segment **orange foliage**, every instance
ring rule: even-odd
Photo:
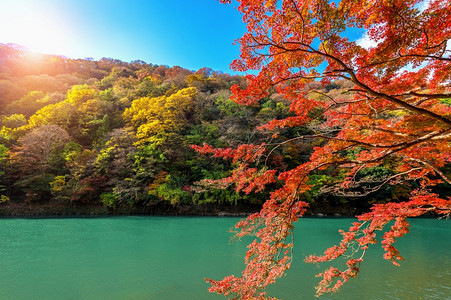
[[[253,105],[274,90],[290,101],[290,109],[295,115],[282,120],[272,120],[260,130],[276,130],[283,127],[310,126],[315,134],[302,136],[293,139],[322,139],[328,142],[315,149],[308,162],[281,173],[260,167],[280,144],[245,145],[235,149],[214,149],[207,145],[195,148],[200,152],[233,159],[238,166],[233,175],[221,180],[244,191],[259,190],[276,178],[283,183],[282,187],[272,192],[261,211],[238,223],[239,236],[253,234],[258,238],[250,244],[245,260],[246,266],[241,277],[229,276],[220,281],[206,280],[212,284],[210,291],[226,295],[234,295],[242,299],[262,299],[266,297],[264,288],[275,281],[290,265],[291,234],[294,222],[304,213],[309,204],[300,200],[299,195],[312,188],[308,183],[309,175],[332,165],[346,173],[343,180],[328,190],[347,196],[346,191],[362,183],[356,179],[363,170],[383,165],[388,166],[393,173],[379,181],[377,186],[363,191],[363,195],[375,191],[384,185],[414,180],[419,183],[419,188],[412,192],[409,201],[375,205],[369,213],[360,216],[348,232],[342,231],[343,239],[340,244],[329,249],[321,256],[310,256],[307,262],[321,262],[333,260],[347,253],[351,255],[344,272],[332,267],[318,275],[323,278],[317,289],[317,294],[336,291],[343,283],[356,276],[369,244],[376,243],[375,230],[382,230],[391,221],[396,221],[381,238],[386,258],[396,264],[403,259],[393,245],[394,241],[408,232],[407,217],[416,217],[429,212],[450,215],[451,199],[445,199],[431,192],[429,188],[439,183],[450,185],[451,181],[443,171],[443,167],[450,164],[451,107],[444,99],[451,98],[449,83],[451,67],[450,51],[447,43],[451,36],[451,11],[447,0],[413,1],[344,0],[340,1],[314,0],[237,0],[248,30],[240,40],[241,56],[231,64],[236,71],[258,70],[258,75],[247,75],[249,84],[244,90],[237,86],[232,86],[233,98],[238,104]],[[310,88],[319,82],[325,86],[335,80],[342,80],[352,83],[341,96]],[[365,29],[372,44],[366,47],[346,37],[349,28]]]

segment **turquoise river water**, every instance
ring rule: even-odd
[[[112,217],[108,218],[14,219],[0,219],[0,299],[176,299],[225,299],[224,297],[207,293],[208,285],[202,278],[220,279],[229,274],[239,275],[243,267],[243,257],[248,241],[230,241],[231,235],[228,230],[239,218],[187,217]],[[359,276],[344,286],[339,293],[324,296],[318,299],[451,299],[451,221],[430,219],[413,219],[411,223],[411,233],[398,241],[398,248],[406,259],[399,268],[382,259],[382,251],[379,244],[370,248]],[[320,253],[340,239],[338,229],[348,227],[352,219],[340,218],[306,218],[298,222],[295,232],[295,246],[293,266],[277,284],[269,288],[269,295],[283,299],[314,299],[314,287],[319,279],[313,276],[326,267],[304,264],[303,259],[305,254]]]

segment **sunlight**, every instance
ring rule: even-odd
[[[18,5],[8,3],[7,7],[0,12],[0,43],[15,43],[24,46],[33,52],[39,53],[58,54],[64,54],[68,48],[69,40],[69,33],[63,17],[59,12],[50,10],[48,8],[35,6],[31,4],[25,8]]]
[[[59,26],[50,23],[45,20],[35,18],[27,21],[33,26],[22,26],[16,27],[11,34],[13,34],[15,39],[25,46],[30,50],[34,52],[47,53],[61,53],[63,49],[60,37],[64,34],[61,31]]]

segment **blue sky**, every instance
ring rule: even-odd
[[[240,13],[233,7],[238,4],[225,5],[216,0],[47,0],[0,0],[0,43],[15,43],[27,47],[33,52],[62,55],[73,58],[84,58],[91,57],[95,59],[106,57],[128,61],[140,59],[148,63],[178,66],[193,70],[208,67],[218,71],[235,73],[229,69],[230,63],[239,56],[239,46],[232,44],[246,31]],[[359,39],[361,45],[368,47],[374,43],[364,36],[360,30],[352,30],[345,33],[353,40]]]
[[[194,70],[204,67],[209,67],[215,70],[230,72],[229,66],[232,61],[239,56],[239,46],[232,43],[245,32],[241,16],[232,5],[224,5],[215,0],[172,0],[168,1],[154,0],[33,0],[0,0],[0,43],[17,43],[37,52],[62,55],[74,58],[92,57],[96,59],[107,57],[128,61],[139,59],[156,64],[175,65]]]

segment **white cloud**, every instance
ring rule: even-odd
[[[426,0],[422,2],[421,2],[418,4],[417,5],[418,10],[421,12],[425,11],[428,7],[429,9],[430,4],[432,0]]]
[[[363,36],[356,40],[356,44],[366,49],[369,49],[377,46],[378,44],[379,43],[371,39],[370,38],[367,33],[366,31],[363,35]]]

